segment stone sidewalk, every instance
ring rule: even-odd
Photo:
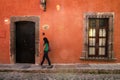
[[[114,64],[53,64],[53,67],[51,68],[47,68],[47,65],[43,65],[46,67],[42,68],[40,65],[30,64],[0,64],[0,72],[24,72],[28,73],[26,72],[35,73],[80,73],[84,74],[82,73],[88,74],[86,73],[93,74],[120,74],[120,63],[116,63]]]

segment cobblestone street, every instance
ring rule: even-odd
[[[16,72],[1,72],[0,75],[0,80],[120,80],[120,74],[81,74],[73,73],[75,74],[69,73],[46,73],[48,74],[42,73],[30,73]]]
[[[0,67],[0,80],[120,80],[120,64],[70,64],[62,65],[64,64],[60,65],[60,64],[58,65],[54,64],[53,68],[41,68],[41,66],[40,65],[28,64],[17,64],[13,65],[7,64],[1,64]]]

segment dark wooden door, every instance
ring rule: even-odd
[[[26,21],[20,21],[15,23],[16,27],[16,63],[35,63],[35,23],[34,22]]]

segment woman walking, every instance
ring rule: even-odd
[[[44,49],[44,53],[43,58],[41,63],[41,67],[42,66],[45,60],[46,59],[47,59],[49,66],[49,68],[52,68],[51,62],[48,55],[49,49],[49,42],[47,38],[45,37],[43,38],[44,44],[43,43]]]

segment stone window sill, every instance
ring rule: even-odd
[[[104,58],[92,57],[87,58],[85,57],[80,57],[80,60],[103,60],[112,61],[116,61],[118,59],[114,58]]]

